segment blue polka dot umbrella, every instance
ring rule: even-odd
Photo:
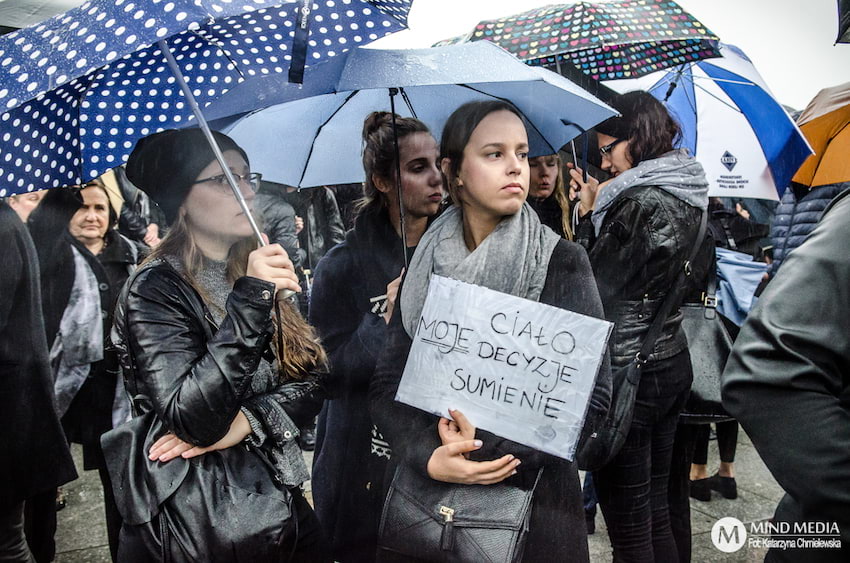
[[[169,128],[181,127],[198,118],[193,112],[191,97],[201,109],[238,83],[250,77],[293,71],[300,55],[308,66],[405,27],[411,0],[157,0],[92,0],[42,23],[0,37],[0,197],[45,188],[79,184],[123,163],[139,138]]]

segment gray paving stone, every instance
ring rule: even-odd
[[[693,563],[735,562],[746,563],[762,561],[766,552],[762,549],[751,549],[747,546],[732,554],[722,553],[713,546],[710,537],[710,529],[718,519],[725,516],[733,516],[746,523],[769,518],[783,493],[763,463],[746,435],[740,431],[736,463],[739,498],[733,501],[724,499],[715,493],[710,502],[692,501]],[[57,548],[57,563],[100,563],[109,561],[100,482],[96,471],[82,472],[81,478],[65,487],[68,498],[68,506],[58,514]],[[592,563],[608,563],[612,561],[612,553],[601,511],[596,518],[596,533],[587,539]],[[716,442],[711,441],[709,453],[710,463],[717,464]],[[82,467],[81,450],[75,445],[73,451],[78,468]],[[305,485],[308,500],[313,500],[309,481]],[[311,466],[313,453],[305,453],[305,461]]]

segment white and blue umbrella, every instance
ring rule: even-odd
[[[202,108],[246,78],[289,71],[293,56],[305,55],[308,66],[405,27],[410,0],[92,0],[36,25],[0,37],[0,197],[23,192],[84,182],[124,162],[139,138],[168,128],[181,127],[194,119],[189,93]],[[306,53],[296,47],[300,43],[306,46]],[[184,77],[188,92],[181,90]],[[173,66],[165,58],[171,54]]]
[[[688,64],[633,80],[617,80],[605,82],[606,86],[620,92],[638,89],[646,90],[664,102],[683,129],[683,143],[704,166],[709,183],[709,196],[738,197],[778,200],[799,166],[812,152],[807,141],[780,103],[776,100],[751,62],[739,48],[723,44],[720,50],[722,57]]]
[[[483,41],[428,49],[404,50],[353,49],[345,55],[307,69],[303,88],[287,83],[283,77],[271,76],[245,81],[205,110],[210,119],[245,112],[246,100],[260,100],[268,108],[252,112],[229,124],[219,123],[219,127],[237,141],[251,157],[252,168],[271,181],[297,187],[363,182],[361,136],[364,119],[372,111],[393,111],[399,115],[417,117],[428,125],[438,139],[450,113],[467,101],[501,99],[511,101],[527,119],[531,156],[552,154],[583,131],[616,114],[614,110],[564,77],[541,68],[528,66],[494,44]]]

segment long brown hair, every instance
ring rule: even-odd
[[[275,330],[275,340],[282,337],[284,353],[279,354],[277,347],[273,347],[278,360],[278,376],[280,381],[304,379],[307,375],[327,370],[327,356],[314,329],[305,320],[289,300],[281,300],[280,305],[280,316],[276,315]],[[207,305],[212,301],[197,281],[197,275],[203,266],[203,255],[195,243],[183,214],[178,214],[176,221],[170,228],[168,233],[158,246],[153,250],[145,262],[171,255],[178,258],[184,267],[183,277],[198,293]],[[226,273],[228,282],[232,285],[237,279],[246,275],[248,255],[257,248],[257,242],[252,236],[237,242],[231,246],[227,259]]]
[[[554,158],[556,166],[557,172],[553,193],[561,211],[561,226],[563,233],[565,239],[572,241],[574,237],[571,224],[571,206],[566,192],[565,173],[563,161],[559,154],[554,154],[531,158],[528,160]]]

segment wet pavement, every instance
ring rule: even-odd
[[[752,549],[745,545],[739,552],[725,554],[713,547],[709,534],[712,526],[720,518],[730,516],[737,518],[746,524],[770,518],[783,493],[761,460],[747,437],[741,430],[736,457],[736,475],[739,497],[735,500],[726,500],[714,491],[711,502],[691,501],[691,510],[693,534],[693,562],[699,563],[763,561],[765,550]],[[67,507],[58,513],[57,550],[56,561],[60,563],[106,563],[110,560],[102,505],[103,501],[100,482],[96,471],[87,471],[77,480],[64,487],[67,497]],[[606,563],[612,560],[610,546],[601,512],[596,519],[597,531],[588,538],[592,562]],[[718,460],[716,442],[711,441],[708,460]],[[75,446],[73,452],[78,468],[82,466],[81,450]],[[308,466],[312,460],[312,453],[306,453]]]

